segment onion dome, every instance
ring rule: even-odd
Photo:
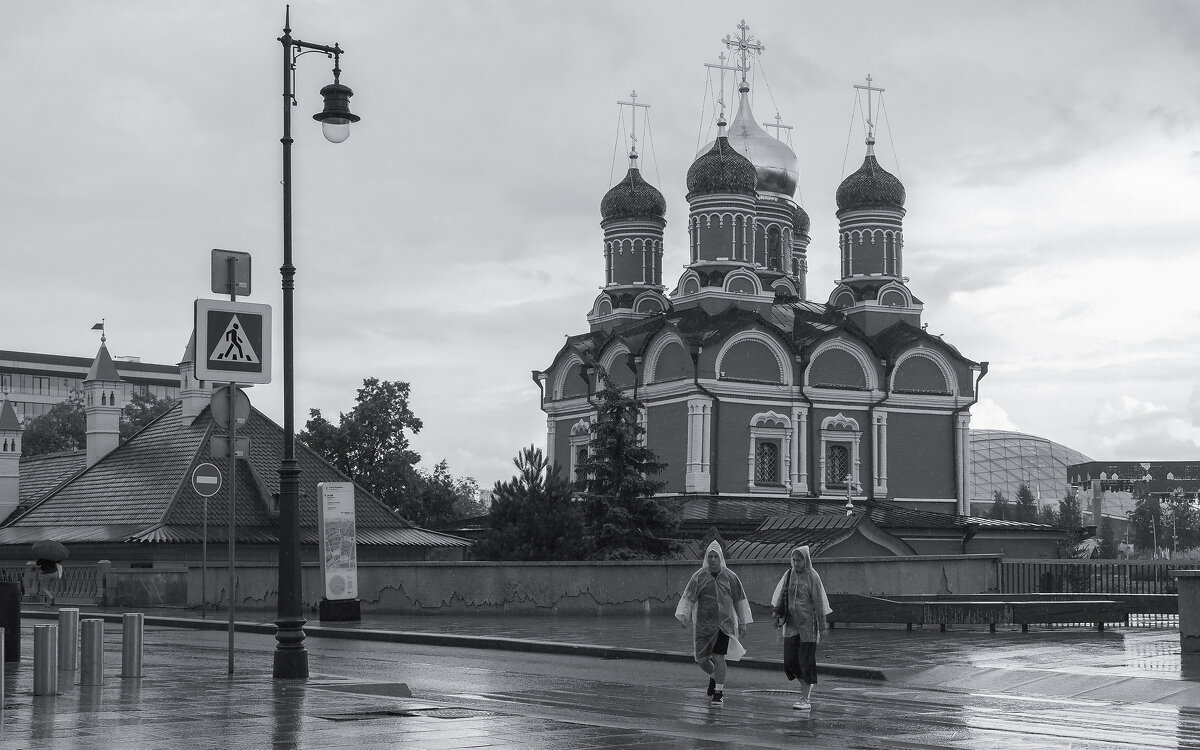
[[[599,206],[603,220],[614,220],[655,218],[660,219],[666,214],[665,198],[660,191],[648,183],[641,177],[639,168],[631,166],[625,178],[611,188],[604,196]]]
[[[803,207],[797,205],[794,220],[794,230],[798,234],[808,235],[811,225],[811,220],[809,215]]]
[[[738,194],[755,195],[757,173],[754,164],[734,148],[724,133],[724,123],[720,123],[721,127],[720,134],[709,150],[698,157],[692,164],[687,173],[686,183],[688,190],[688,199],[695,195],[720,194]]]
[[[740,100],[737,113],[729,127],[728,137],[731,145],[754,164],[757,174],[756,191],[783,194],[790,198],[795,194],[799,180],[798,158],[785,142],[768,134],[756,121],[749,102],[749,85],[743,81],[740,88]],[[712,144],[710,144],[700,151],[705,153]]]
[[[884,205],[902,207],[905,201],[905,190],[899,179],[882,168],[877,161],[872,149],[873,142],[868,140],[868,152],[862,166],[842,182],[836,191],[836,203],[839,211]]]

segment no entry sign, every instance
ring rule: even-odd
[[[222,483],[222,475],[218,468],[211,463],[206,462],[198,465],[192,473],[191,483],[194,490],[203,497],[210,497],[214,495],[220,490]]]

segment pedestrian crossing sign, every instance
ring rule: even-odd
[[[263,304],[197,298],[195,305],[196,349],[195,375],[197,379],[248,384],[265,384],[271,382],[270,353],[271,327],[271,306]]]

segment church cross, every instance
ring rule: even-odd
[[[632,90],[630,96],[631,101],[618,101],[619,106],[629,106],[631,109],[631,117],[632,121],[631,128],[631,148],[630,159],[633,160],[637,158],[636,143],[637,145],[636,116],[636,112],[639,107],[649,109],[651,105],[637,103],[637,95],[636,90]]]
[[[749,34],[749,27],[743,18],[737,27],[740,33],[738,37],[734,38],[728,35],[722,40],[725,45],[741,58],[739,66],[742,73],[742,81],[746,81],[747,73],[750,67],[749,62],[749,56],[753,53],[760,54],[765,51],[765,46],[752,38]]]
[[[724,98],[725,71],[737,71],[741,69],[737,66],[728,66],[724,64],[727,58],[723,51],[719,56],[719,64],[705,63],[705,67],[712,69],[719,69],[721,72],[720,96],[718,100],[721,110],[721,119],[724,120],[726,102]]]
[[[776,129],[776,138],[782,141],[781,131],[793,129],[793,126],[787,125],[783,125],[781,122],[781,116],[778,112],[775,116],[776,123],[765,123],[767,122],[762,123],[764,127]]]
[[[866,78],[867,86],[854,85],[854,88],[866,91],[868,100],[868,113],[867,117],[868,133],[868,145],[874,144],[874,132],[875,124],[873,120],[873,113],[871,92],[878,92],[881,94],[886,90],[871,86],[872,81],[872,77],[869,73]]]

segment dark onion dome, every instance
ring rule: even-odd
[[[794,222],[794,230],[798,234],[808,235],[811,225],[811,220],[809,215],[803,207],[797,205]]]
[[[872,150],[869,149],[863,165],[841,183],[836,192],[836,202],[838,211],[884,205],[902,207],[905,201],[905,190],[899,179],[882,168],[877,161]]]
[[[609,220],[652,218],[662,218],[666,212],[665,199],[661,192],[643,179],[637,167],[631,167],[624,179],[612,187],[603,197],[600,207],[602,219]]]
[[[688,191],[687,198],[697,195],[718,194],[738,194],[755,195],[757,171],[753,163],[731,146],[728,138],[722,134],[716,140],[710,150],[697,158],[688,169],[686,181]]]

